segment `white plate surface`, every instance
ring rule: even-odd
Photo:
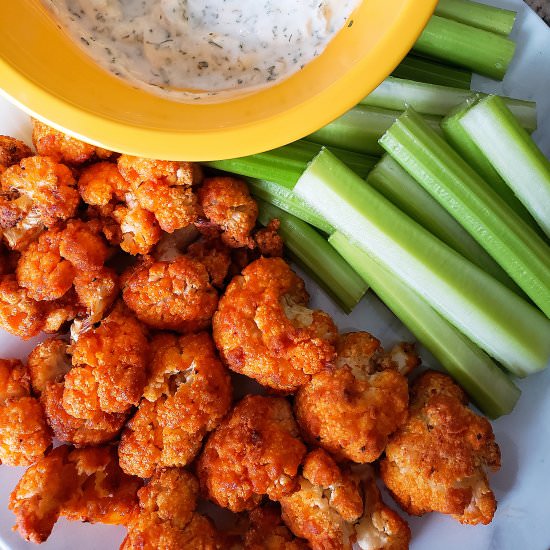
[[[494,422],[494,431],[502,452],[502,470],[490,478],[499,503],[494,521],[488,526],[462,526],[450,518],[437,514],[430,514],[421,518],[408,518],[413,531],[412,550],[550,550],[550,401],[549,397],[550,369],[519,383],[524,393],[515,411],[509,416]],[[473,86],[482,91],[503,93],[510,96],[536,100],[538,104],[540,129],[534,135],[546,154],[550,157],[550,31],[538,17],[519,0],[494,0],[487,3],[521,11],[513,36],[518,44],[518,53],[504,82],[500,84],[477,76]],[[411,337],[398,320],[373,295],[369,295],[350,316],[343,315],[324,293],[305,277],[315,306],[324,309],[333,315],[341,330],[369,330],[387,345]],[[60,520],[48,541],[41,546],[46,550],[98,550],[117,549],[124,536],[124,529],[110,526],[78,524]],[[15,518],[7,508],[9,495],[24,469],[0,466],[0,549],[21,550],[32,547],[11,530]],[[29,142],[29,122],[28,117],[0,97],[0,133],[22,138]],[[33,346],[33,341],[23,342],[0,330],[0,358],[18,357],[24,359]],[[423,353],[424,365],[436,366],[429,354]]]

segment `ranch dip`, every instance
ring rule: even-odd
[[[320,54],[338,31],[343,27],[360,0],[43,0],[58,22],[83,49],[101,66],[136,86],[175,100],[184,100],[214,95],[223,91],[237,91],[269,86],[293,74]]]

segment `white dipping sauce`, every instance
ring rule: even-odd
[[[136,86],[173,99],[183,100],[208,96],[226,90],[235,90],[268,86],[295,73],[321,53],[337,32],[342,28],[361,0],[43,0],[60,24],[98,64]]]

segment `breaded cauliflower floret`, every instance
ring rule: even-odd
[[[148,361],[149,345],[144,327],[120,301],[107,317],[102,320],[98,327],[81,334],[71,348],[73,367],[90,368],[97,385],[94,391],[97,393],[99,406],[103,412],[114,413],[124,413],[139,402],[146,380]],[[71,371],[65,376],[65,381],[73,376]]]
[[[130,183],[130,187],[140,205],[154,214],[161,228],[169,233],[189,225],[197,220],[199,209],[197,198],[191,187],[197,184],[202,180],[202,171],[198,164],[186,162],[165,161],[122,155],[118,160],[118,167],[125,180]]]
[[[39,395],[45,412],[48,423],[51,427],[56,438],[64,442],[71,443],[78,446],[98,445],[113,440],[122,428],[127,416],[119,413],[106,413],[100,410],[95,410],[93,415],[89,414],[84,418],[75,417],[69,412],[78,410],[77,406],[80,402],[74,396],[70,389],[65,393],[65,377],[71,369],[71,359],[67,352],[67,342],[56,338],[50,338],[36,346],[29,356],[28,363],[32,386],[35,393]],[[92,394],[91,399],[97,404],[97,394]],[[73,382],[78,381],[78,377],[69,377]],[[73,385],[73,389],[78,393],[79,388]],[[69,407],[64,407],[68,401]]]
[[[49,536],[58,518],[63,516],[71,520],[95,523],[126,524],[137,509],[137,492],[141,485],[141,480],[124,474],[118,465],[115,448],[109,446],[74,450],[68,445],[58,447],[27,470],[11,494],[9,506],[16,516],[16,528],[25,540],[36,543],[44,542]]]
[[[306,542],[295,537],[285,525],[282,520],[280,510],[273,504],[268,504],[250,511],[249,516],[249,525],[244,537],[243,550],[305,550],[309,548]]]
[[[186,256],[181,256],[169,262],[155,262],[149,257],[143,258],[141,262],[123,275],[121,280],[124,301],[142,322],[154,328],[172,330],[183,333],[202,330],[208,327],[218,303],[218,293],[211,284],[207,268],[199,261]]]
[[[353,524],[363,513],[363,502],[356,477],[346,470],[340,468],[324,450],[318,449],[309,453],[304,461],[302,474],[299,479],[299,490],[280,499],[283,519],[295,535],[306,539],[314,550],[351,550],[353,537]]]
[[[283,255],[284,243],[282,238],[278,233],[280,226],[280,221],[276,219],[272,219],[266,227],[260,229],[254,233],[254,240],[261,255],[265,257],[282,257]]]
[[[372,467],[368,466],[362,466],[359,474],[364,503],[364,513],[354,527],[356,547],[360,550],[408,550],[411,537],[411,531],[406,521],[384,503],[377,485]]]
[[[43,456],[46,450],[51,446],[52,440],[51,433],[46,423],[44,412],[38,400],[31,396],[29,375],[26,367],[19,360],[12,360],[0,359],[0,464],[15,466],[28,466]]]
[[[187,251],[187,256],[200,262],[205,266],[209,274],[212,285],[218,288],[222,287],[227,276],[231,261],[231,250],[219,239],[202,237],[188,246]]]
[[[73,165],[78,165],[88,161],[98,159],[103,160],[111,157],[115,154],[110,151],[81,141],[75,138],[69,136],[35,119],[32,119],[33,127],[32,140],[37,152],[41,155],[52,157],[55,161]]]
[[[231,177],[215,177],[206,179],[198,191],[199,202],[206,218],[205,222],[199,222],[198,227],[208,233],[213,230],[221,233],[221,238],[224,243],[232,248],[245,247],[254,248],[254,241],[250,235],[255,226],[258,214],[258,206],[251,196],[246,183],[242,180]]]
[[[241,400],[208,439],[198,462],[197,470],[204,495],[214,502],[235,512],[252,509],[258,506],[264,494],[275,500],[293,491],[296,487],[296,476],[300,462],[306,451],[305,447],[298,437],[297,426],[293,417],[290,406],[285,399],[249,395]]]
[[[51,227],[60,221],[64,221],[74,216],[80,200],[79,194],[75,187],[75,180],[70,169],[48,157],[34,156],[22,159],[19,165],[14,165],[4,171],[0,179],[0,227],[11,249],[22,250],[40,234],[44,227]]]
[[[377,339],[365,332],[342,334],[337,345],[338,355],[333,369],[321,372],[313,376],[310,382],[298,390],[295,402],[295,415],[305,438],[312,443],[316,443],[341,460],[350,460],[360,463],[374,462],[384,450],[389,436],[399,428],[407,419],[408,395],[408,380],[396,370],[398,366],[387,360]]]
[[[122,435],[119,451],[120,464],[124,471],[145,478],[150,477],[157,466],[184,466],[190,462],[199,450],[205,435],[217,426],[230,407],[232,395],[231,381],[227,371],[218,358],[210,335],[203,333],[178,337],[171,334],[159,334],[151,341],[152,357],[149,381],[144,391],[144,399]]]
[[[334,345],[337,337],[337,329],[329,315],[321,311],[313,311],[307,308],[309,298],[303,282],[281,258],[263,258],[255,261],[244,269],[241,276],[233,278],[220,302],[213,319],[213,331],[215,342],[226,364],[233,370],[255,379],[261,384],[283,392],[293,392],[310,380],[311,376],[325,369],[335,357]]]
[[[498,470],[500,466],[500,453],[490,423],[467,407],[468,399],[464,392],[447,375],[428,370],[420,376],[412,386],[409,419],[391,439],[386,449],[386,454],[381,463],[381,474],[384,482],[402,508],[409,514],[418,515],[434,511],[449,514],[462,523],[471,524],[490,524],[496,509],[496,500],[487,480],[486,469]]]
[[[211,521],[195,511],[198,497],[198,483],[195,477],[187,471],[177,468],[164,468],[156,471],[148,484],[139,491],[139,511],[128,525],[128,535],[121,546],[121,550],[184,550],[213,550],[222,549],[221,540]]]
[[[3,135],[0,135],[0,175],[7,168],[20,162],[24,158],[32,156],[33,154],[30,148],[22,141],[12,137]]]

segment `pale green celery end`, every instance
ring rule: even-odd
[[[429,21],[423,32],[414,47],[413,51],[441,60],[453,63],[492,78],[502,80],[515,53],[515,42],[503,36],[434,15]]]
[[[439,0],[434,14],[489,31],[508,36],[512,30],[517,16],[516,12],[479,3],[466,0]]]
[[[492,361],[490,357],[440,315],[422,298],[394,273],[378,264],[366,253],[355,246],[342,234],[337,232],[330,236],[329,241],[341,255],[368,283],[372,289],[386,305],[409,329],[420,342],[464,389],[482,412],[493,419],[510,413],[519,399],[521,392],[509,377]]]
[[[346,313],[350,313],[363,297],[368,289],[368,284],[356,273],[333,247],[329,245],[328,241],[306,223],[282,210],[259,200],[259,220],[262,225],[267,225],[272,219],[277,218],[280,222],[279,232],[287,248],[298,262],[321,286],[337,303]]]
[[[446,141],[433,132],[417,113],[409,108],[380,141],[388,153],[437,200],[444,206],[505,270],[546,315],[550,315],[550,249],[534,230],[525,223],[473,170],[450,146]]]

